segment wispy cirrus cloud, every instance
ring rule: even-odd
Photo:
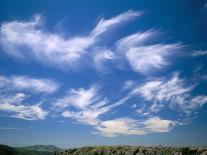
[[[66,95],[68,96],[58,100],[57,101],[55,106],[58,107],[66,108],[71,105],[77,109],[72,111],[70,110],[65,110],[62,114],[63,117],[70,118],[80,123],[93,126],[94,129],[100,134],[107,137],[114,137],[120,135],[142,135],[154,132],[168,132],[176,123],[170,120],[165,120],[158,117],[153,117],[138,121],[129,117],[123,118],[117,118],[109,120],[104,120],[100,119],[100,116],[106,114],[115,107],[122,105],[126,101],[131,97],[128,96],[112,104],[105,98],[104,99],[100,96],[96,87],[92,86],[91,88],[87,89],[79,88],[81,89],[70,91],[72,92]]]
[[[3,23],[0,30],[0,39],[6,53],[14,57],[22,59],[31,59],[54,67],[67,69],[68,67],[75,68],[86,59],[89,64],[83,64],[86,68],[91,62],[93,67],[99,70],[103,71],[109,61],[117,68],[116,64],[122,64],[124,59],[134,72],[146,75],[154,70],[159,70],[170,64],[169,58],[176,52],[182,50],[182,45],[177,43],[164,43],[167,41],[156,41],[160,32],[155,30],[151,30],[135,33],[124,37],[113,43],[112,47],[108,47],[105,43],[103,47],[99,42],[104,42],[101,37],[112,29],[143,14],[139,12],[131,10],[109,19],[101,19],[95,27],[86,35],[69,36],[65,37],[57,33],[49,32],[44,28],[42,17],[38,15],[28,21],[14,21]],[[79,88],[70,88],[65,95],[56,99],[53,107],[48,108],[58,113],[63,117],[71,119],[79,123],[89,125],[100,134],[108,137],[112,137],[120,135],[142,135],[150,133],[169,132],[174,126],[182,124],[176,121],[159,117],[157,113],[167,106],[172,110],[178,110],[186,114],[189,114],[205,104],[207,101],[207,96],[203,95],[192,96],[191,93],[195,86],[187,84],[185,80],[180,78],[178,74],[174,74],[170,79],[164,78],[158,78],[154,80],[148,80],[144,79],[140,85],[135,80],[128,80],[123,84],[124,92],[123,97],[112,102],[102,94],[98,86],[94,85],[88,88],[83,87]],[[35,78],[27,76],[0,76],[0,110],[6,112],[12,117],[28,120],[34,120],[45,119],[51,112],[47,109],[43,109],[41,100],[34,103],[28,100],[34,95],[50,95],[58,91],[59,85],[57,82],[48,79],[40,78]],[[140,97],[143,102],[129,105],[141,116],[136,119],[129,116],[106,119],[102,117],[123,104],[130,104],[129,99]],[[206,51],[198,51],[191,56],[199,56],[206,55]]]
[[[132,69],[133,70],[142,74],[146,74],[150,72],[154,69],[160,69],[167,65],[168,65],[168,61],[166,60],[169,56],[173,54],[173,52],[178,50],[182,47],[181,46],[180,44],[165,44],[161,43],[155,44],[150,44],[150,41],[154,38],[159,34],[159,32],[154,30],[150,30],[145,32],[140,32],[130,35],[119,40],[116,44],[118,52],[125,57]]]
[[[28,120],[32,120],[45,119],[45,118],[48,114],[48,112],[44,110],[39,106],[42,104],[35,104],[29,105],[25,103],[25,99],[26,100],[28,96],[22,93],[18,93],[14,95],[1,95],[0,93],[0,110],[3,111],[8,112],[10,115],[10,117],[14,117],[16,118]]]
[[[46,79],[42,78],[34,78],[27,76],[0,76],[0,89],[9,89],[24,90],[31,91],[35,93],[53,93],[58,90],[59,86],[59,84],[58,83],[51,80]]]
[[[153,103],[151,107],[151,112],[156,111],[162,108],[168,104],[169,107],[175,110],[180,110],[183,112],[187,113],[191,113],[192,112],[206,103],[207,103],[207,96],[204,95],[192,96],[191,93],[196,85],[191,85],[189,86],[184,79],[179,78],[179,74],[177,73],[173,75],[171,79],[167,80],[166,79],[162,79],[150,81],[137,88],[134,92],[141,96],[147,101],[152,101]]]
[[[91,35],[95,37],[97,37],[97,36],[102,34],[108,30],[120,24],[124,24],[123,23],[130,20],[134,18],[142,15],[144,13],[140,12],[130,10],[117,16],[110,19],[106,20],[103,18],[99,21],[96,27],[92,30]]]
[[[86,49],[94,47],[100,35],[106,32],[110,29],[116,26],[134,18],[140,15],[140,12],[132,11],[131,10],[114,17],[106,20],[102,19],[92,31],[88,35],[82,36],[78,34],[80,36],[70,36],[66,38],[58,34],[48,32],[44,30],[42,20],[40,15],[36,15],[32,20],[28,21],[13,21],[1,24],[0,36],[1,43],[4,47],[6,49],[5,52],[12,56],[20,58],[30,58],[45,64],[50,65],[61,68],[74,66],[80,63],[78,62],[84,54],[89,54]],[[28,53],[27,47],[30,51]]]
[[[34,120],[45,119],[49,112],[49,111],[45,110],[41,107],[42,103],[41,98],[40,101],[35,101],[36,103],[35,102],[30,100],[33,96],[37,95],[41,97],[43,93],[48,95],[52,93],[56,92],[59,87],[58,83],[55,82],[51,80],[38,78],[35,78],[27,76],[20,76],[16,75],[14,76],[0,76],[0,111],[4,111],[5,112],[11,117],[28,120]],[[36,100],[40,98],[38,96],[38,98]]]
[[[99,116],[107,112],[110,108],[107,106],[106,106],[108,102],[107,99],[98,94],[98,88],[95,86],[93,86],[88,89],[86,89],[80,88],[76,90],[74,89],[70,90],[65,97],[61,98],[56,101],[55,106],[57,108],[64,109],[65,109],[64,112],[63,111],[62,116],[74,119],[84,124],[95,125],[99,123]],[[77,111],[73,111],[67,110],[65,108],[69,107],[70,106],[75,107]]]
[[[198,51],[192,52],[194,53],[190,56],[197,57],[202,56],[206,56],[207,54],[207,50],[202,50],[204,51]]]
[[[43,30],[43,26],[41,16],[37,15],[30,21],[12,21],[7,23],[3,23],[1,27],[1,42],[6,49],[5,51],[10,55],[20,58],[25,58],[29,57],[30,59],[34,59],[43,63],[51,65],[55,64],[62,68],[62,64],[72,65],[76,62],[89,46],[93,44],[95,40],[89,36],[77,37],[70,37],[66,39],[60,35],[47,32]],[[28,50],[24,50],[24,48],[29,48],[30,52]]]
[[[97,69],[101,71],[105,71],[106,69],[106,65],[108,62],[112,62],[117,59],[117,57],[114,52],[113,52],[109,49],[101,48],[101,49],[99,48],[97,49],[96,49],[92,56],[93,58],[93,64],[95,67]]]
[[[93,86],[87,90],[82,88],[77,89],[71,89],[64,98],[58,99],[56,103],[55,104],[56,107],[65,108],[66,108],[71,105],[79,109],[84,109],[99,99],[100,98],[96,96],[97,94],[96,95],[97,88],[94,86]]]
[[[143,46],[131,48],[126,54],[126,57],[129,62],[130,65],[134,71],[142,73],[149,73],[147,72],[152,71],[153,68],[158,69],[160,69],[169,64],[168,63],[165,58],[171,54],[172,54],[173,50],[177,49],[179,46],[175,44],[171,44],[166,45],[162,44],[157,44],[155,45]]]
[[[18,130],[23,128],[10,127],[0,127],[0,130]]]

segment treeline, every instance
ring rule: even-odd
[[[26,148],[16,148],[10,147],[6,145],[1,145],[0,143],[0,155],[54,155],[54,152],[44,151],[40,151],[29,149],[25,147]]]
[[[32,146],[28,147],[14,148],[4,145],[0,145],[0,155],[207,155],[207,148],[191,147],[168,147],[156,146],[152,147],[138,146],[99,146],[76,148],[66,150],[62,150],[54,146],[46,146],[42,145]],[[41,150],[46,150],[44,151]]]
[[[93,147],[86,147],[70,149],[54,154],[57,155],[207,155],[207,148],[200,148],[180,147],[164,147],[160,146],[156,147],[129,146],[95,146]]]

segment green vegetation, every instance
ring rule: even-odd
[[[61,149],[51,145],[39,145],[24,147],[17,147],[13,148],[5,145],[0,145],[0,155],[54,155],[54,151],[55,152],[61,151]]]
[[[168,147],[156,146],[152,147],[136,146],[96,146],[92,147],[88,147],[76,148],[63,151],[55,154],[56,155],[207,155],[207,148],[201,148],[177,147]]]
[[[91,146],[79,148],[75,148],[66,150],[62,150],[54,146],[50,145],[46,146],[44,145],[40,145],[24,147],[18,147],[14,148],[4,145],[0,145],[0,155],[207,155],[207,148],[186,147],[170,147],[154,146],[154,147],[136,146]]]
[[[26,151],[24,152],[32,151],[47,152],[52,152],[61,151],[61,149],[55,146],[51,145],[37,145],[33,146],[21,147],[16,147],[15,149],[21,152]]]
[[[5,145],[1,145],[0,143],[0,155],[17,155],[17,151],[13,148]]]

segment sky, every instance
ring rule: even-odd
[[[78,0],[74,1],[70,0],[54,1],[46,0],[42,1],[28,0],[11,1],[1,0],[0,5],[0,133],[0,143],[15,146],[24,146],[40,144],[46,145],[50,144],[65,148],[92,145],[148,145],[183,146],[207,146],[207,69],[207,1],[181,0],[168,1],[162,0],[154,1],[136,0],[119,1]]]

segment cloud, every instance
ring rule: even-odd
[[[41,16],[37,14],[31,21],[13,21],[1,24],[0,37],[1,43],[5,49],[4,51],[10,55],[19,58],[31,59],[54,67],[66,70],[70,67],[72,69],[76,69],[82,65],[83,61],[87,61],[91,62],[92,57],[93,65],[96,69],[103,71],[104,69],[105,62],[110,61],[116,61],[120,64],[122,59],[125,58],[133,70],[142,74],[146,74],[154,69],[160,69],[168,64],[167,57],[174,53],[172,51],[176,51],[182,47],[178,44],[165,44],[161,43],[157,44],[149,44],[152,40],[154,38],[160,34],[157,30],[149,30],[145,32],[140,32],[124,37],[116,42],[114,52],[107,48],[102,47],[101,44],[98,44],[101,39],[101,35],[109,31],[109,30],[135,18],[142,15],[142,12],[129,10],[129,11],[123,13],[109,19],[101,19],[95,27],[88,35],[83,35],[64,37],[59,34],[46,31],[43,24]]]
[[[96,129],[97,130],[104,136],[109,137],[114,137],[120,134],[125,135],[142,135],[146,132],[141,129],[137,129],[137,121],[134,120],[129,118],[120,118],[118,119],[111,120],[105,121],[103,121],[100,126],[97,126]]]
[[[112,47],[108,47],[100,37],[104,34],[108,34],[109,30],[118,26],[141,15],[142,13],[131,10],[109,19],[101,19],[92,31],[85,35],[70,36],[64,37],[59,34],[47,31],[44,27],[42,17],[38,15],[33,18],[29,21],[14,21],[3,23],[0,29],[0,40],[7,54],[23,60],[30,59],[55,67],[67,69],[68,67],[75,68],[85,60],[90,63],[85,63],[84,67],[90,64],[91,61],[94,68],[103,71],[108,63],[112,63],[109,65],[122,64],[123,60],[130,66],[132,70],[145,75],[156,70],[161,69],[170,64],[169,57],[183,47],[179,44],[173,43],[157,43],[156,39],[160,32],[155,30],[151,30],[135,33],[122,38],[115,42]],[[69,89],[62,97],[56,99],[52,109],[63,117],[71,119],[79,123],[92,126],[98,133],[108,137],[112,137],[120,135],[143,135],[151,133],[169,132],[176,124],[182,124],[172,120],[161,118],[157,116],[158,112],[167,106],[172,110],[177,110],[189,114],[198,108],[203,106],[207,101],[207,96],[203,95],[192,96],[191,93],[196,85],[188,85],[185,79],[180,79],[178,72],[169,79],[163,78],[148,81],[138,86],[136,81],[129,80],[124,83],[123,87],[125,95],[117,101],[110,102],[101,92],[101,90],[96,84],[86,89],[85,87]],[[42,100],[33,104],[27,101],[33,97],[38,100],[35,95],[42,98],[42,94],[50,95],[59,89],[59,85],[54,81],[42,78],[35,78],[27,76],[0,76],[0,110],[6,112],[12,117],[29,120],[35,120],[44,119],[48,116],[50,112],[42,108]],[[131,99],[138,96],[142,99],[141,103],[131,104],[131,110],[135,110],[141,119],[135,119],[128,117],[114,118],[106,119],[102,117],[107,114],[114,108],[122,105],[126,103]],[[207,51],[198,51],[193,56],[205,55]]]
[[[148,30],[150,31],[136,33],[123,38],[119,40],[116,44],[118,52],[125,57],[128,62],[133,70],[142,74],[146,74],[150,72],[154,69],[160,69],[164,66],[168,65],[168,60],[167,62],[166,58],[173,54],[174,51],[176,51],[182,47],[178,44],[149,44],[149,42],[159,34],[158,31]]]
[[[126,90],[133,88],[134,88],[135,82],[132,80],[127,80],[129,81],[125,81],[123,85],[123,89]]]
[[[153,117],[148,119],[144,122],[145,128],[148,132],[167,132],[171,130],[172,128],[176,123],[174,121],[161,119],[159,117],[155,116]]]
[[[194,53],[190,56],[196,57],[203,56],[207,55],[207,50],[203,50],[205,51],[198,51],[192,52]]]
[[[0,102],[3,103],[7,103],[16,104],[16,105],[20,104],[30,96],[23,93],[17,93],[13,95],[9,96],[6,94],[1,93],[0,96],[1,97]]]
[[[23,128],[10,127],[0,127],[0,130],[18,130]]]
[[[78,90],[72,89],[70,90],[65,97],[58,99],[55,104],[56,109],[64,109],[70,106],[76,108],[76,111],[66,110],[62,113],[62,116],[74,119],[84,124],[95,125],[99,123],[99,119],[98,117],[103,114],[110,110],[110,107],[106,106],[108,103],[107,99],[102,97],[98,92],[98,88],[96,86],[92,86],[88,89],[84,89],[82,88],[76,89]]]
[[[97,37],[97,36],[102,34],[108,30],[116,26],[125,22],[126,21],[128,21],[138,16],[140,16],[143,14],[140,12],[130,10],[117,16],[107,20],[103,19],[100,20],[96,27],[92,30],[91,35],[95,37]]]
[[[30,78],[32,77],[24,76],[0,76],[0,83],[1,81],[0,88],[3,89],[3,88],[8,89],[23,90],[27,90],[31,92],[38,93],[52,93],[56,92],[59,86],[56,82],[46,79]]]
[[[19,94],[11,95],[1,95],[0,93],[0,110],[3,111],[11,113],[11,117],[20,118],[18,119],[32,120],[45,119],[46,115],[47,117],[48,112],[43,110],[40,106],[40,104],[29,105],[25,105],[25,103],[23,103],[26,99],[26,95],[22,93],[17,93]]]
[[[114,53],[109,49],[99,49],[101,48],[97,49],[94,53],[92,57],[93,57],[94,64],[97,69],[103,71],[104,71],[106,67],[105,66],[107,62],[112,61],[116,59],[116,57],[115,53]]]
[[[16,57],[23,58],[29,57],[30,59],[34,59],[41,62],[46,63],[51,63],[56,65],[60,65],[59,68],[64,64],[71,65],[75,63],[85,51],[87,47],[88,47],[94,43],[94,39],[89,37],[75,37],[66,39],[59,35],[47,32],[44,31],[42,25],[41,17],[37,14],[32,20],[27,22],[23,21],[14,21],[2,24],[1,29],[1,39],[2,43],[7,50],[4,50],[9,54]],[[24,47],[32,50],[24,50]]]
[[[124,118],[117,118],[110,120],[104,120],[100,119],[100,116],[105,114],[114,108],[121,105],[125,102],[132,97],[131,94],[112,104],[109,104],[109,101],[101,96],[100,95],[99,91],[96,86],[92,86],[88,89],[81,88],[77,89],[72,89],[65,97],[58,99],[55,105],[57,109],[59,107],[65,109],[71,106],[76,109],[70,110],[65,110],[62,114],[63,117],[69,118],[73,119],[82,124],[90,125],[100,134],[107,137],[114,137],[120,135],[142,135],[155,132],[168,132],[176,124],[174,121],[162,119],[157,116],[155,117],[151,117],[147,119],[138,121],[128,117]]]
[[[107,20],[102,19],[92,31],[89,35],[81,36],[82,35],[76,36],[62,37],[61,35],[49,32],[44,29],[42,19],[40,15],[36,15],[32,20],[28,21],[13,21],[1,24],[0,37],[1,43],[5,49],[4,51],[8,54],[14,57],[21,58],[33,59],[44,64],[50,65],[56,67],[63,69],[67,69],[69,67],[73,67],[79,65],[81,57],[85,54],[89,54],[88,49],[94,47],[98,39],[99,35],[104,33],[110,29],[131,19],[139,15],[139,12],[129,11]]]
[[[164,66],[168,65],[168,63],[165,59],[169,54],[173,54],[171,52],[179,47],[178,46],[178,45],[173,44],[169,45],[157,44],[158,45],[143,46],[132,48],[126,53],[126,57],[130,65],[134,71],[142,73],[147,73],[152,70],[151,69],[155,68],[156,69],[160,69]]]
[[[67,110],[62,113],[63,118],[64,117],[73,119],[83,124],[95,126],[99,124],[100,123],[99,116],[105,113],[110,109],[106,108],[102,107],[104,108],[95,108],[97,109],[92,108],[88,108],[84,110],[78,111],[80,112],[69,111]]]
[[[146,44],[146,41],[148,41],[152,39],[153,38],[158,35],[158,31],[153,30],[149,30],[145,32],[138,32],[133,34],[120,39],[121,40],[118,40],[116,44],[118,51],[122,52],[123,51],[129,50],[132,46],[133,47],[140,45]]]
[[[155,81],[150,81],[138,87],[134,92],[141,96],[147,101],[153,102],[153,104],[150,108],[151,112],[159,110],[165,106],[167,104],[171,109],[178,110],[178,109],[186,113],[190,113],[206,103],[207,96],[202,95],[194,96],[191,95],[191,92],[195,86],[196,85],[193,85],[189,86],[184,79],[180,79],[178,73],[175,73],[172,78],[168,80],[164,79],[154,80]]]
[[[56,103],[55,104],[56,107],[65,108],[71,105],[72,105],[78,109],[84,109],[88,107],[91,104],[98,100],[99,98],[96,92],[97,92],[97,90],[96,86],[93,86],[87,90],[82,88],[76,89],[78,90],[72,89],[70,90],[64,98],[58,99]]]
[[[31,100],[31,98],[35,97],[35,101],[36,100],[43,95],[41,94],[46,94],[48,95],[52,93],[56,92],[59,86],[57,83],[47,79],[39,79],[26,76],[0,76],[0,111],[3,111],[7,113],[11,117],[28,120],[34,120],[45,119],[49,112],[45,110],[43,110],[41,106],[43,102],[41,98],[39,102],[32,104],[27,100]],[[34,95],[38,95],[38,98],[37,97],[37,96]]]
[[[139,121],[129,118],[121,118],[112,120],[104,121],[102,122],[100,126],[96,127],[96,128],[103,136],[110,137],[114,137],[120,135],[144,135],[149,133],[153,133],[166,132],[170,131],[173,126],[175,126],[175,122],[170,120],[164,120],[156,116],[143,121]]]

